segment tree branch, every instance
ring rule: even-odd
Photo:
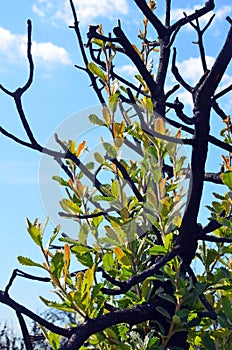
[[[22,305],[13,300],[5,291],[0,291],[0,303],[7,305],[13,309],[21,314],[23,314],[36,322],[40,324],[49,330],[55,333],[63,336],[69,338],[71,333],[71,329],[65,329],[61,327],[54,325],[54,324],[47,321]]]
[[[165,265],[168,262],[178,255],[180,246],[176,246],[171,252],[166,254],[165,256],[160,258],[157,262],[150,267],[143,271],[131,277],[126,281],[117,281],[117,284],[115,283],[119,288],[118,289],[114,289],[102,288],[102,292],[109,295],[115,295],[124,294],[131,288],[135,285],[142,282],[147,278],[152,276],[159,271],[159,269]]]
[[[27,326],[21,313],[16,310],[16,314],[19,322],[23,337],[24,342],[26,349],[27,350],[33,350],[33,349],[30,336],[28,332]]]

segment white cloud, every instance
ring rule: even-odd
[[[75,7],[77,11],[78,18],[82,24],[90,24],[98,17],[105,17],[110,18],[110,17],[118,14],[125,15],[128,13],[129,9],[128,5],[127,0],[87,0],[74,0]],[[54,0],[52,3],[48,0],[37,0],[37,2],[33,4],[32,9],[35,13],[42,17],[47,16],[55,20],[61,20],[69,25],[73,23],[73,19],[71,11],[69,2],[67,1]]]
[[[138,70],[137,69],[134,65],[128,64],[126,65],[120,66],[115,69],[116,73],[123,75],[124,75],[131,76],[129,77],[136,75],[134,74],[138,74]]]
[[[187,82],[191,84],[194,84],[199,80],[203,73],[202,65],[200,57],[194,58],[195,57],[190,57],[190,58],[181,62],[177,62],[177,66],[181,75],[186,81]],[[206,56],[206,60],[208,69],[210,69],[215,61],[214,57],[210,56]]]
[[[0,59],[5,60],[6,58],[10,61],[14,62],[19,60],[19,58],[25,58],[27,50],[27,39],[25,35],[15,34],[4,28],[0,27],[0,44],[1,50],[0,55]],[[72,63],[70,59],[67,51],[62,47],[57,46],[50,42],[38,43],[40,42],[33,41],[32,46],[32,54],[35,61],[46,64],[57,64],[68,65]]]
[[[216,10],[216,19],[223,20],[227,17],[226,16],[230,15],[228,14],[232,12],[232,6],[226,5],[222,6],[217,12]]]
[[[48,63],[59,63],[64,65],[68,65],[72,63],[67,52],[63,47],[60,47],[53,44],[51,42],[41,43],[34,42],[33,45],[32,54],[33,52],[34,57],[40,61]]]
[[[45,15],[45,13],[41,10],[39,8],[36,4],[33,4],[32,9],[32,11],[40,17],[44,17]]]

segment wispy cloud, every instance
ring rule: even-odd
[[[129,77],[131,77],[135,75],[136,74],[138,74],[138,70],[137,69],[134,65],[130,64],[125,64],[127,65],[120,66],[115,69],[117,73],[121,75],[125,75]]]
[[[0,56],[0,60],[4,60],[7,58],[9,61],[16,62],[21,58],[25,58],[27,50],[27,39],[25,35],[16,34],[12,33],[7,29],[0,27],[0,45],[1,49]],[[50,42],[39,42],[33,41],[32,46],[32,51],[33,57],[36,63],[51,64],[56,64],[67,65],[71,64],[71,60],[67,51],[62,47],[56,45]]]
[[[200,57],[191,57],[186,60],[177,63],[177,66],[181,75],[185,80],[191,84],[194,84],[199,80],[203,73],[202,65]],[[211,56],[206,56],[206,60],[209,70],[212,66],[215,60],[215,58]]]
[[[97,18],[100,17],[105,17],[109,18],[117,14],[126,15],[129,10],[127,0],[87,0],[89,1],[81,0],[73,0],[78,14],[78,18],[82,24],[89,24]],[[66,1],[55,0],[52,2],[49,0],[38,0],[33,4],[32,9],[35,13],[41,17],[47,16],[54,21],[61,20],[68,24],[73,23],[73,18],[71,13],[70,4]]]

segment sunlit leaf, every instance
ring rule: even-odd
[[[37,245],[41,247],[42,245],[42,234],[43,236],[42,228],[40,224],[33,224],[28,220],[30,219],[26,219],[27,226],[27,230],[33,240]]]
[[[18,256],[17,258],[20,264],[24,265],[25,266],[32,266],[39,267],[44,269],[45,267],[43,265],[36,262],[35,262],[29,258],[21,256]]]
[[[220,174],[220,176],[224,184],[231,190],[232,190],[232,171],[227,171],[225,172]]]
[[[106,82],[106,77],[104,73],[94,62],[90,62],[88,65],[88,69],[94,74],[98,76],[103,82]]]

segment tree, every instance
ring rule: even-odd
[[[203,36],[215,18],[213,14],[205,26],[201,28],[200,19],[215,8],[215,2],[210,0],[190,15],[184,14],[182,18],[170,24],[171,0],[166,0],[164,23],[156,15],[156,1],[134,0],[143,15],[143,29],[139,30],[140,49],[129,40],[120,22],[107,37],[104,33],[102,25],[90,26],[85,46],[80,31],[73,0],[69,0],[74,20],[73,28],[76,35],[83,59],[83,66],[77,66],[87,74],[102,106],[102,115],[90,114],[90,122],[109,132],[110,140],[102,138],[103,153],[95,152],[93,162],[83,163],[82,158],[87,146],[84,140],[78,145],[72,140],[60,140],[59,135],[55,135],[59,150],[51,150],[39,144],[28,123],[22,104],[22,96],[32,85],[34,65],[31,50],[32,23],[28,21],[28,47],[29,76],[25,85],[12,92],[0,84],[2,92],[12,97],[29,141],[24,141],[1,127],[1,133],[19,144],[53,157],[60,165],[66,175],[65,179],[54,175],[54,180],[66,189],[67,197],[61,201],[62,211],[60,215],[76,221],[79,228],[79,235],[77,240],[65,235],[58,240],[63,244],[58,246],[54,240],[58,237],[60,227],[55,228],[48,245],[44,243],[43,237],[46,226],[37,221],[27,220],[27,230],[34,242],[45,256],[43,264],[19,255],[20,264],[27,266],[36,266],[47,273],[47,277],[38,277],[15,269],[6,288],[0,295],[0,301],[15,310],[20,323],[26,348],[31,350],[32,346],[24,315],[39,323],[53,349],[232,349],[231,330],[232,324],[231,263],[229,255],[231,251],[231,201],[232,173],[230,161],[231,143],[231,122],[228,113],[220,107],[218,100],[231,91],[232,85],[221,90],[220,83],[232,57],[232,19],[227,17],[229,29],[223,45],[210,70],[207,65]],[[75,314],[75,320],[66,327],[56,325],[14,301],[9,294],[10,288],[16,276],[52,283],[60,302],[43,299],[46,306]],[[181,75],[176,65],[177,50],[173,46],[178,35],[189,23],[196,32],[203,73],[195,86],[190,86]],[[208,207],[211,214],[208,224],[203,227],[199,221],[202,194],[206,181],[227,186],[227,193],[214,193],[215,199]],[[223,156],[223,167],[216,173],[207,173],[205,169],[210,143],[229,153]],[[125,80],[116,70],[116,57],[121,56],[130,60],[139,72],[135,77],[139,84]],[[178,97],[172,98],[180,86],[191,94],[193,103],[193,116],[186,115],[183,104]],[[213,113],[220,117],[226,125],[219,139],[210,134],[210,120]],[[170,90],[165,90],[170,61],[172,73],[177,83]],[[191,161],[189,167],[181,150],[184,144],[191,149]],[[149,56],[155,51],[159,57],[158,66],[154,68]],[[201,262],[202,272],[198,272],[191,265],[194,259]],[[122,158],[124,149],[134,151],[131,159]],[[149,29],[156,30],[157,38],[150,40]],[[184,195],[187,195],[186,206],[182,211]],[[189,189],[185,194],[186,183]],[[61,338],[66,341],[60,345]],[[71,268],[74,264],[78,270]],[[100,235],[103,229],[105,236]]]

